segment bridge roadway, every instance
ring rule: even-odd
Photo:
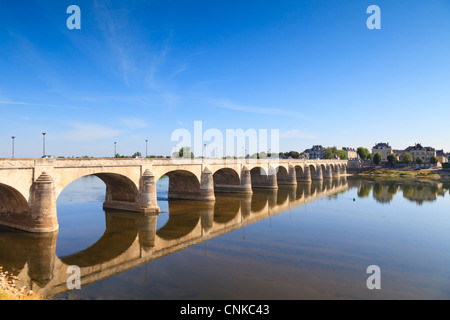
[[[105,210],[105,231],[102,237],[87,249],[69,256],[58,257],[55,250],[58,232],[36,234],[7,232],[0,233],[0,265],[7,267],[10,274],[17,277],[16,283],[19,287],[23,285],[50,298],[69,291],[70,277],[72,273],[67,271],[69,266],[75,265],[80,267],[81,287],[103,279],[221,235],[303,205],[324,197],[330,197],[349,188],[349,182],[345,176],[303,183],[296,185],[282,186],[278,189],[257,190],[252,194],[235,195],[231,194],[218,194],[215,202],[209,201],[169,201],[169,217],[165,224],[157,230],[158,215],[141,213],[134,213]]]
[[[209,201],[215,201],[215,193],[234,193],[251,194],[254,188],[278,189],[278,185],[296,185],[299,181],[308,182],[347,175],[347,160],[249,159],[130,159],[96,158],[94,159],[0,159],[0,224],[25,231],[39,233],[58,231],[56,204],[59,194],[72,182],[81,177],[92,175],[99,177],[106,185],[104,208],[149,213],[159,213],[156,192],[156,182],[165,175],[169,178],[169,199],[177,199]]]

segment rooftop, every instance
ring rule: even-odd
[[[385,143],[381,142],[377,144],[373,147],[373,149],[377,149],[392,148],[389,145],[389,143]]]
[[[405,151],[417,150],[430,151],[435,151],[435,149],[431,147],[423,147],[420,143],[416,143],[414,146],[410,146],[405,149]]]

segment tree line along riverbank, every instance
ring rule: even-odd
[[[352,173],[353,176],[364,177],[375,177],[397,179],[424,180],[430,180],[446,182],[450,182],[450,169],[432,168],[425,168],[427,169],[419,168],[401,168],[379,167],[374,167],[376,168],[371,168],[354,171]]]

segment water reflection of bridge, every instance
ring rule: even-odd
[[[331,196],[348,189],[347,177],[341,177],[287,186],[281,186],[277,189],[257,190],[251,195],[233,194],[216,194],[216,202],[192,201],[169,201],[169,218],[165,225],[157,230],[156,223],[158,215],[115,211],[106,211],[105,216],[106,229],[102,237],[94,244],[85,250],[66,257],[57,257],[55,250],[58,232],[41,234],[27,233],[4,227],[0,231],[0,264],[12,274],[18,276],[18,285],[26,285],[33,290],[49,297],[53,297],[68,291],[67,282],[68,277],[67,270],[69,265],[79,265],[81,272],[81,284],[86,285],[140,265],[229,232],[323,197]]]

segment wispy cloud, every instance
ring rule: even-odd
[[[73,106],[57,105],[53,104],[37,103],[32,103],[19,101],[3,100],[1,102],[0,100],[0,105],[14,105],[36,107],[54,108],[67,109],[72,109],[89,110],[89,108]]]
[[[118,69],[122,77],[125,84],[130,87],[137,85],[146,85],[149,89],[157,91],[164,90],[165,85],[164,81],[160,75],[161,69],[166,63],[166,58],[170,49],[170,40],[172,37],[170,30],[165,40],[159,40],[149,41],[148,30],[143,29],[138,22],[133,17],[133,9],[128,6],[118,6],[108,1],[99,1],[95,0],[93,8],[96,19],[96,23],[100,34],[99,38],[91,39],[91,42],[104,44],[104,48],[99,48],[109,58],[107,64],[114,63],[113,69]],[[186,69],[186,65],[182,65],[167,77],[170,79]],[[90,55],[94,55],[100,59],[104,59],[103,56],[91,52],[92,48],[86,48],[84,44],[81,44]]]
[[[110,139],[119,136],[121,132],[120,130],[113,129],[106,127],[102,125],[91,123],[72,123],[71,125],[72,129],[65,133],[64,136],[67,139],[73,141],[90,141],[97,140]]]
[[[281,133],[280,134],[280,138],[291,138],[310,139],[316,139],[317,137],[317,136],[301,131],[298,129],[294,129],[289,131]]]
[[[102,37],[110,54],[118,64],[119,68],[122,73],[123,80],[128,86],[130,79],[130,73],[136,70],[135,62],[131,55],[130,49],[134,47],[132,44],[134,40],[130,31],[129,33],[129,20],[124,10],[112,10],[107,2],[99,1],[94,1],[94,13],[97,19],[97,24],[101,32]]]
[[[298,112],[286,109],[278,108],[257,107],[233,103],[227,99],[214,99],[210,98],[206,100],[213,105],[220,108],[226,109],[243,112],[252,113],[272,115],[287,116],[299,118],[306,118],[306,116]]]
[[[128,128],[133,130],[135,129],[144,128],[148,126],[148,124],[143,120],[139,118],[129,118],[127,119],[122,119],[121,122]]]
[[[179,74],[187,70],[188,69],[187,64],[183,64],[183,65],[170,75],[169,79],[171,79],[178,75]]]

